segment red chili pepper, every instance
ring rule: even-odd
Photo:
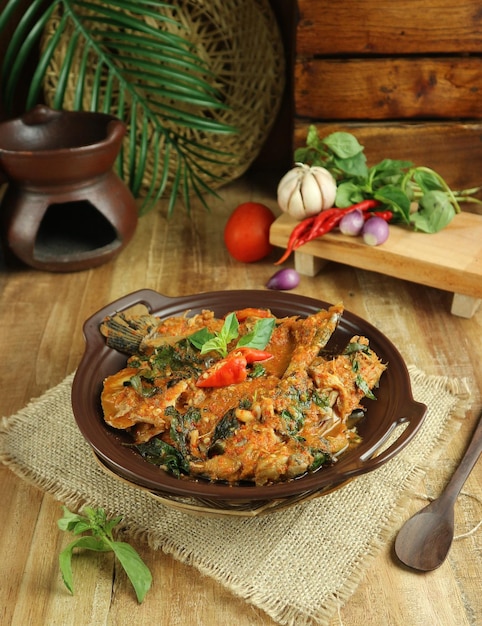
[[[274,265],[279,265],[283,263],[288,259],[291,254],[295,249],[296,248],[292,245],[288,245],[288,246],[283,254],[278,261],[274,261]]]
[[[247,377],[247,360],[242,354],[237,355],[232,355],[218,361],[205,371],[196,382],[196,387],[224,387],[233,384],[243,382]]]
[[[266,318],[273,317],[273,315],[268,309],[264,309],[252,308],[249,307],[247,308],[235,311],[235,314],[238,321],[239,322],[245,321],[248,317]]]
[[[380,206],[380,201],[373,199],[367,199],[360,202],[350,206],[345,209],[347,211],[359,210],[363,212],[370,210]]]
[[[363,214],[365,221],[372,217],[379,217],[384,220],[388,222],[392,219],[393,215],[393,212],[389,210],[385,210],[387,211],[380,211],[368,212]]]
[[[282,256],[274,265],[278,265],[284,262],[290,255],[295,250],[306,243],[321,236],[334,229],[341,220],[344,215],[353,211],[358,210],[364,213],[379,206],[381,204],[378,200],[372,199],[367,199],[345,208],[333,208],[324,210],[315,216],[306,219],[295,227],[290,236],[286,250]]]
[[[283,263],[298,246],[298,241],[307,234],[310,230],[315,220],[316,215],[306,218],[297,224],[293,229],[289,238],[286,250],[282,257],[274,263],[277,265]]]
[[[311,230],[307,234],[303,241],[300,245],[317,237],[325,232],[326,232],[327,224],[336,219],[340,216],[340,220],[345,210],[338,208],[332,208],[323,211],[317,215],[314,223]]]
[[[249,365],[255,362],[268,360],[273,356],[270,352],[246,346],[242,346],[234,349],[230,354],[234,355],[241,354],[246,360]]]
[[[196,382],[196,386],[201,387],[222,387],[246,381],[248,372],[247,365],[255,362],[264,361],[272,358],[272,354],[263,350],[244,346],[235,349],[231,352],[225,358],[218,361],[205,371]]]
[[[303,243],[306,243],[321,236],[334,229],[336,225],[340,222],[343,217],[348,211],[342,209],[338,209],[332,213],[325,219],[315,226],[315,227],[308,237]]]

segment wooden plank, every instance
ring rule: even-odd
[[[392,226],[389,238],[382,246],[368,246],[358,237],[343,236],[339,233],[330,233],[305,245],[300,249],[301,253],[402,279],[477,299],[482,298],[482,216],[463,212],[454,218],[447,228],[435,234],[428,234],[416,232],[400,227]],[[283,214],[273,224],[270,231],[271,244],[285,248],[291,231],[297,222],[287,214]]]
[[[349,119],[354,120],[416,119],[453,118],[461,119],[481,118],[480,95],[482,91],[482,63],[480,58],[468,57],[460,58],[456,57],[442,58],[415,57],[411,58],[343,59],[324,59],[298,60],[295,64],[295,116],[331,120]]]
[[[410,54],[427,54],[480,53],[482,49],[482,14],[480,2],[476,0],[457,2],[450,0],[412,0],[408,3],[404,0],[392,0],[386,3],[379,0],[339,0],[335,3],[318,0],[298,0],[299,20],[297,26],[297,54],[301,56],[325,55],[329,56],[378,54],[385,55]]]
[[[364,146],[369,165],[373,165],[385,158],[408,160],[415,164],[430,167],[439,172],[453,189],[465,189],[482,185],[482,122],[464,123],[454,122],[392,123],[344,123],[330,124],[315,121],[320,138],[339,130],[353,133]],[[305,145],[308,128],[311,121],[297,119],[295,123],[294,140],[294,148]]]

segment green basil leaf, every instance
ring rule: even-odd
[[[383,161],[370,168],[368,176],[371,191],[373,192],[382,187],[389,185],[398,186],[401,190],[406,171],[411,167],[411,163],[412,162],[388,159],[384,159]]]
[[[189,471],[189,461],[188,463],[189,451],[188,442],[190,434],[195,427],[195,423],[200,421],[201,415],[199,408],[189,407],[185,413],[180,412],[173,406],[166,408],[166,415],[171,416],[171,423],[169,431],[173,443],[176,449],[180,454],[182,459],[180,466],[180,470],[187,472]],[[160,442],[162,440],[156,440]]]
[[[204,354],[211,351],[219,351],[224,354],[223,346],[218,336],[215,336],[207,341],[202,345],[200,350],[201,354]]]
[[[403,171],[408,169],[413,166],[412,162],[408,161],[397,160],[389,159],[384,159],[379,163],[369,169],[374,172],[378,175],[382,174],[390,177],[394,175],[400,175]]]
[[[72,561],[72,557],[76,542],[72,542],[72,543],[59,553],[59,563],[62,579],[65,585],[71,594],[75,593],[74,592],[73,582]]]
[[[218,351],[224,358],[227,354],[229,343],[238,336],[239,328],[239,323],[234,312],[230,314],[226,316],[223,326],[219,332],[211,339],[204,344],[201,349],[201,354],[204,354],[210,351]]]
[[[407,224],[409,223],[410,215],[410,199],[405,191],[394,185],[387,185],[377,190],[374,194],[374,198],[385,204],[389,205],[394,214],[402,221]]]
[[[426,233],[434,233],[438,232],[447,226],[456,215],[456,211],[447,194],[441,191],[428,191],[420,200],[420,210],[410,216],[410,222],[416,229]]]
[[[239,347],[249,347],[263,350],[270,340],[275,324],[275,318],[262,318],[257,320],[251,332],[241,337],[237,345]]]
[[[376,400],[376,398],[370,389],[367,383],[362,377],[361,375],[357,375],[355,382],[356,386],[364,393],[367,398],[374,400]]]
[[[212,456],[224,453],[224,441],[232,436],[240,426],[240,423],[236,416],[236,408],[232,408],[225,413],[216,425],[212,438],[208,453],[208,456]]]
[[[179,478],[182,473],[189,473],[189,463],[182,453],[174,447],[158,438],[154,437],[150,441],[135,445],[135,447],[146,461],[154,465],[165,468],[167,472]]]
[[[152,576],[150,571],[134,548],[128,543],[115,541],[111,544],[112,550],[124,569],[130,581],[133,586],[139,603],[142,602],[152,583]]]
[[[342,172],[353,177],[358,177],[362,179],[366,179],[368,174],[368,168],[366,164],[366,156],[361,152],[353,156],[342,158],[334,155],[333,161],[334,165]]]
[[[78,535],[84,532],[91,530],[91,526],[90,521],[87,520],[83,521],[79,521],[73,528],[69,528],[69,531],[73,533],[74,535]]]
[[[72,513],[67,507],[63,506],[62,508],[63,512],[63,517],[58,520],[57,524],[60,530],[74,532],[74,529],[80,525],[82,526],[87,524],[87,527],[90,527],[90,523],[85,517],[75,513]]]
[[[68,590],[73,594],[73,574],[71,565],[72,561],[73,552],[75,548],[82,548],[97,551],[110,551],[108,544],[101,539],[99,539],[89,536],[85,536],[77,539],[70,543],[67,547],[63,549],[59,555],[59,563],[63,581]]]
[[[239,328],[239,323],[235,314],[236,313],[231,313],[226,317],[222,328],[220,332],[220,337],[228,344],[238,336]]]
[[[311,152],[310,148],[304,147],[300,147],[295,150],[294,155],[294,162],[297,163],[306,163],[310,161],[309,156],[310,152]]]
[[[364,148],[352,134],[344,132],[334,132],[323,139],[323,143],[330,148],[331,151],[337,156],[343,159],[347,159],[355,156],[362,152]]]
[[[130,384],[139,396],[147,398],[152,397],[158,393],[158,389],[154,386],[150,385],[145,386],[142,381],[143,377],[138,374],[134,374],[129,380]]]
[[[440,191],[444,190],[444,186],[441,181],[440,177],[434,172],[429,169],[425,168],[416,168],[413,173],[413,179],[419,186],[423,192],[427,192],[436,190]]]
[[[319,145],[319,138],[317,129],[315,125],[310,125],[308,131],[307,135],[306,144],[309,148],[313,148],[318,149]]]
[[[227,355],[227,348],[223,341],[217,336],[207,341],[202,347],[201,350],[201,354],[205,354],[208,352],[215,351],[220,353],[223,357]]]
[[[204,344],[215,337],[214,333],[211,333],[207,328],[203,328],[189,336],[188,338],[191,344],[198,349],[201,350]]]
[[[362,352],[366,354],[371,354],[371,350],[369,346],[355,341],[350,341],[345,348],[343,352],[344,355],[351,355],[357,352]]]
[[[351,181],[347,181],[342,183],[337,186],[336,194],[335,205],[340,208],[345,208],[362,201],[364,198],[364,196],[360,189],[359,185]]]
[[[118,516],[109,520],[106,519],[104,529],[105,532],[110,539],[112,539],[112,531],[114,527],[118,525],[123,518],[122,516]]]

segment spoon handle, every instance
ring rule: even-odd
[[[443,500],[455,502],[462,487],[478,459],[482,451],[482,412],[477,426],[473,433],[472,437],[465,453],[461,461],[446,487],[443,494]]]

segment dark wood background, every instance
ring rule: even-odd
[[[339,129],[353,132],[365,147],[369,162],[374,163],[386,157],[405,159],[434,168],[442,174],[453,188],[460,189],[480,185],[482,181],[482,4],[474,0],[455,2],[451,0],[392,0],[388,3],[377,0],[339,0],[335,3],[312,0],[299,0],[293,72],[294,116],[294,146],[304,145],[309,124],[316,123],[322,136]]]

